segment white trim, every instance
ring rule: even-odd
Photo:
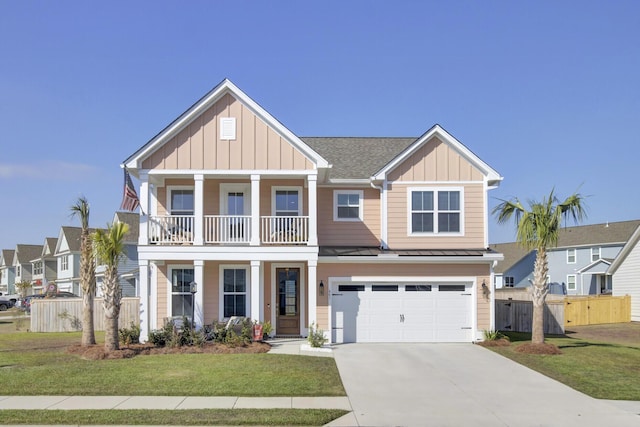
[[[173,317],[172,296],[173,295],[172,288],[172,276],[173,270],[190,269],[194,271],[194,277],[195,275],[195,266],[192,264],[172,264],[167,267],[167,312],[166,317]],[[184,292],[176,294],[182,295],[185,294]]]
[[[220,183],[220,200],[221,214],[225,215],[229,215],[228,210],[228,192],[240,193],[244,193],[243,208],[243,215],[251,215],[251,183]]]
[[[271,297],[271,323],[273,327],[274,334],[277,334],[277,312],[276,308],[277,302],[277,295],[278,291],[277,284],[276,269],[281,268],[298,268],[300,271],[299,285],[300,299],[299,303],[300,307],[300,313],[299,326],[300,334],[304,336],[308,336],[308,329],[305,324],[306,312],[306,289],[307,285],[306,274],[306,263],[285,263],[279,262],[271,264],[271,287],[270,291]]]
[[[448,181],[450,180],[442,181],[416,181],[394,180],[387,181],[393,184],[404,185],[419,185],[417,186],[426,185],[434,186],[451,185],[472,185],[485,184],[486,186],[486,181],[481,180],[475,181]]]
[[[567,291],[576,291],[578,290],[577,281],[577,275],[575,274],[568,274],[566,277],[567,281],[566,282],[567,287]],[[572,277],[573,277],[574,281],[574,289],[570,288],[570,283],[569,278]]]
[[[155,178],[165,179],[168,177],[188,177],[199,174],[205,177],[218,177],[223,176],[228,178],[239,177],[247,178],[251,175],[267,175],[273,177],[284,177],[297,176],[318,175],[318,170],[312,169],[298,170],[272,169],[274,170],[258,169],[171,169],[154,169],[148,171],[148,175]]]
[[[297,216],[302,216],[304,211],[303,206],[304,194],[302,186],[272,186],[271,191],[271,215],[276,215],[276,191],[298,191],[298,212]]]
[[[236,117],[220,117],[219,121],[220,135],[220,140],[225,140],[229,141],[232,140],[236,140],[236,131],[237,127],[236,124]]]
[[[219,267],[219,307],[218,320],[222,321],[230,319],[224,316],[224,269],[242,270],[245,270],[245,317],[251,317],[251,291],[250,293],[251,285],[251,266],[247,264],[221,264]],[[233,293],[239,295],[240,293]]]
[[[173,215],[172,211],[171,198],[172,192],[178,190],[190,190],[193,192],[194,202],[194,216],[195,214],[195,185],[170,185],[166,187],[166,202],[165,209],[168,215]]]
[[[357,190],[337,189],[333,191],[333,221],[338,222],[363,222],[364,200],[364,190]],[[338,215],[338,196],[344,194],[348,195],[352,195],[354,194],[358,196],[358,218],[340,218]]]
[[[640,237],[640,226],[638,226],[632,235],[623,247],[614,260],[611,264],[608,271],[612,275],[614,274],[630,253],[635,247]]]
[[[411,237],[425,237],[423,236],[436,237],[464,236],[465,210],[465,200],[464,187],[448,187],[450,186],[434,187],[429,186],[427,187],[407,187],[407,235]],[[433,212],[433,232],[412,232],[412,192],[433,192],[433,203],[434,207]],[[457,232],[439,232],[438,215],[441,212],[438,205],[438,192],[459,192],[460,198],[460,205],[459,209],[460,219],[460,230]],[[454,213],[457,211],[444,211],[441,213]]]
[[[576,248],[567,248],[566,251],[566,263],[569,264],[576,264],[577,260],[577,252]],[[570,251],[573,251],[573,261],[570,261]]]

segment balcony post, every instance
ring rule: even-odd
[[[251,175],[251,227],[250,246],[260,246],[260,175]]]
[[[309,209],[308,234],[308,246],[318,246],[317,233],[317,175],[308,175],[307,179],[308,187],[308,203]]]
[[[203,202],[204,192],[203,187],[204,181],[204,177],[202,174],[194,175],[195,188],[194,189],[194,214],[193,245],[203,245],[204,225],[204,200]]]
[[[140,210],[139,235],[138,245],[148,245],[148,220],[150,212],[149,209],[149,177],[147,172],[141,172],[139,173],[140,185],[140,196],[139,194]]]

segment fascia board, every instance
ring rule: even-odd
[[[441,256],[443,257],[417,256],[379,257],[377,256],[318,256],[318,263],[361,263],[366,264],[370,263],[401,264],[414,264],[418,263],[427,264],[483,264],[492,263],[503,259],[502,254],[486,255],[486,254],[481,257]]]
[[[312,149],[257,103],[248,96],[230,81],[226,79],[217,86],[168,126],[135,153],[123,162],[123,166],[129,169],[138,169],[143,159],[152,151],[176,135],[207,109],[225,95],[229,93],[245,105],[264,122],[278,132],[287,140],[315,162],[318,168],[328,168],[328,162]]]
[[[623,247],[617,257],[613,261],[608,269],[610,274],[614,274],[622,263],[637,244],[640,239],[640,225],[634,232],[631,237]]]
[[[418,150],[425,143],[434,136],[438,136],[448,143],[465,158],[475,166],[482,171],[489,185],[496,186],[504,179],[500,174],[483,161],[463,144],[441,127],[440,125],[436,124],[412,144],[408,148],[379,171],[373,177],[374,180],[382,180],[386,179],[386,175]]]

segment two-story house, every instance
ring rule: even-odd
[[[139,236],[139,222],[140,216],[132,212],[115,212],[112,223],[121,222],[129,225],[129,230],[124,239],[124,254],[118,264],[118,273],[123,297],[131,297],[138,296],[138,253],[137,249]],[[102,292],[101,288],[104,277],[104,266],[98,265],[96,268],[96,286],[97,296],[102,296]]]
[[[612,292],[612,275],[609,268],[633,234],[640,225],[640,220],[626,221],[568,227],[562,228],[559,233],[557,246],[547,250],[549,268],[548,281],[552,284],[551,292],[572,295],[592,295]],[[497,264],[495,271],[496,287],[528,287],[533,279],[534,264],[536,255],[536,250],[526,251],[516,243],[503,243],[501,244],[492,244],[491,248],[504,254],[506,258]]]
[[[37,289],[43,289],[46,293],[46,285],[57,280],[57,261],[54,254],[57,242],[56,238],[48,237],[50,238],[45,238],[41,254],[36,258],[31,261],[32,267],[32,281]]]
[[[502,176],[437,124],[417,138],[299,138],[230,81],[226,79],[124,161],[123,166],[140,180],[139,260],[142,338],[146,340],[149,330],[161,327],[167,318],[194,315],[197,326],[238,316],[271,322],[278,336],[306,336],[311,323],[324,330],[331,342],[471,341],[482,338],[482,331],[493,327],[492,265],[502,256],[488,248],[488,191],[499,185]]]
[[[58,291],[62,291],[71,292],[77,295],[81,295],[79,272],[80,260],[80,255],[81,227],[62,226],[59,232],[54,253],[56,260],[57,277],[56,282]]]
[[[12,295],[16,294],[14,283],[15,283],[15,267],[13,266],[14,254],[14,250],[4,249],[0,253],[0,292],[4,295]]]
[[[14,253],[13,263],[15,275],[15,283],[26,282],[31,282],[32,288],[26,292],[29,293],[39,293],[43,291],[42,283],[33,282],[32,265],[33,260],[41,256],[43,249],[42,245],[17,244]]]

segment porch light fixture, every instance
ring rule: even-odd
[[[321,280],[319,284],[319,294],[320,296],[324,296],[324,284],[322,280]]]
[[[192,330],[194,329],[195,325],[195,317],[194,319],[195,311],[195,295],[197,292],[197,283],[195,282],[190,282],[190,292],[192,296],[192,307],[191,326]]]

